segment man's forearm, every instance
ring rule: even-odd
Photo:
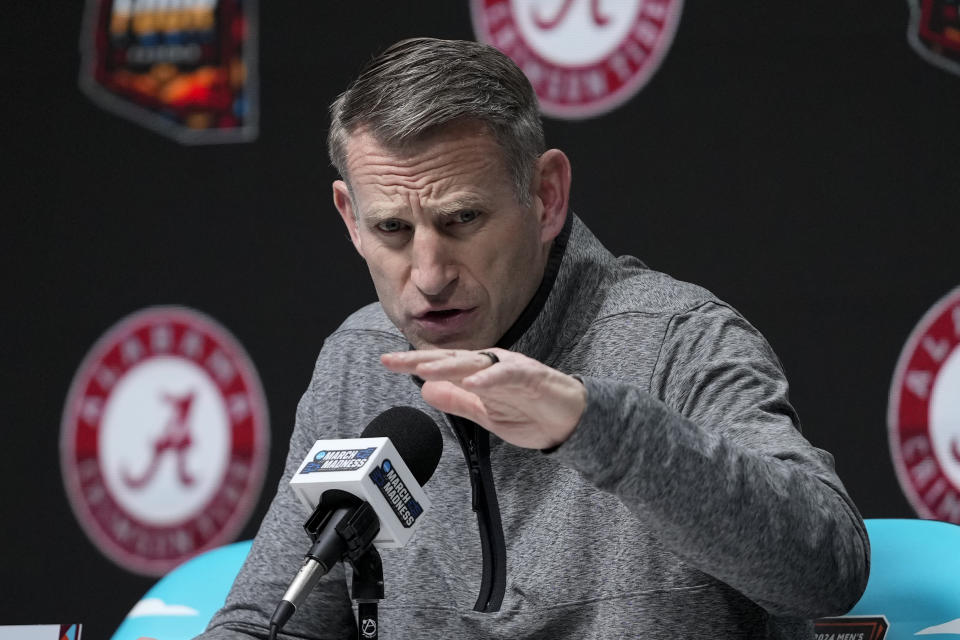
[[[617,495],[631,510],[642,510],[666,547],[693,566],[735,588],[774,614],[812,618],[844,612],[856,602],[865,586],[868,570],[868,543],[863,522],[826,459],[797,434],[784,430],[777,436],[782,444],[782,456],[771,456],[696,425],[645,392],[620,382],[585,378],[591,400],[576,432],[556,453],[559,459],[574,467],[599,488]]]

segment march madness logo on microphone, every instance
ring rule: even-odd
[[[376,447],[361,449],[321,451],[316,454],[313,461],[307,463],[299,473],[306,474],[318,472],[329,472],[355,470],[361,468],[375,451]]]
[[[239,343],[219,324],[197,311],[180,307],[154,307],[132,314],[110,329],[95,345],[75,375],[64,410],[61,435],[61,468],[71,505],[86,533],[103,553],[128,570],[150,575],[162,575],[198,552],[230,542],[247,521],[261,489],[269,444],[266,404],[257,373]]]
[[[404,527],[409,528],[413,526],[416,520],[423,512],[423,508],[411,495],[405,484],[396,471],[390,460],[386,458],[381,465],[373,469],[369,476],[372,481],[379,489]]]

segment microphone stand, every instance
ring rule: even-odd
[[[377,640],[379,636],[378,617],[378,601],[384,598],[384,589],[382,565],[380,554],[375,547],[371,545],[368,551],[352,563],[354,570],[352,585],[353,599],[357,602],[358,624],[357,640]]]
[[[322,543],[325,534],[329,537],[328,520],[338,509],[350,509],[349,516],[342,519],[335,528],[336,534],[342,546],[339,550],[354,569],[352,584],[353,598],[357,603],[358,613],[357,640],[377,640],[379,636],[378,619],[378,601],[384,598],[384,588],[381,556],[372,543],[379,529],[379,522],[373,509],[367,502],[360,502],[349,494],[334,490],[327,492],[303,527],[315,545],[307,555],[312,556],[315,548]]]

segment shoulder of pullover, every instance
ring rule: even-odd
[[[343,332],[378,332],[390,335],[400,340],[404,339],[401,333],[387,316],[379,302],[373,302],[361,308],[349,315],[331,335],[331,337]]]
[[[641,263],[631,258],[619,258],[614,268],[608,276],[608,286],[596,320],[627,313],[637,313],[664,317],[668,319],[672,316],[691,311],[709,302],[717,303],[726,306],[712,293],[703,287],[675,279],[664,273],[643,267]]]

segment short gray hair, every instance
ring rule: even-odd
[[[470,41],[415,38],[398,42],[371,60],[354,82],[330,106],[331,124],[328,139],[328,150],[331,162],[348,184],[346,143],[348,136],[361,127],[367,129],[379,144],[400,150],[453,121],[472,120],[483,122],[503,150],[506,166],[513,180],[517,200],[525,205],[530,203],[533,172],[536,160],[546,149],[536,96],[528,79],[512,60],[492,46]]]

